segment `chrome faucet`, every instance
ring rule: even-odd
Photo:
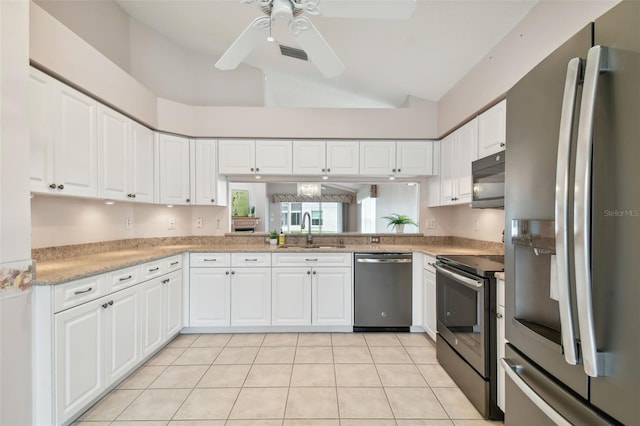
[[[303,231],[305,228],[305,219],[308,218],[309,225],[308,226],[308,230],[306,238],[306,244],[308,245],[312,245],[313,243],[313,238],[311,232],[311,217],[309,213],[310,212],[305,212],[302,219],[301,228]]]

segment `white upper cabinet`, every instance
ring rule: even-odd
[[[129,119],[123,115],[103,105],[98,105],[98,134],[99,160],[98,164],[99,176],[99,196],[110,199],[121,200],[127,199],[127,181],[128,173],[126,173],[129,160]]]
[[[136,202],[154,203],[154,132],[148,128],[130,120],[130,141],[129,158],[127,165],[127,198]]]
[[[360,174],[365,175],[388,176],[427,176],[433,174],[433,141],[360,141]]]
[[[440,191],[441,201],[441,205],[446,205],[467,203],[471,203],[472,187],[471,163],[478,158],[477,149],[477,126],[478,120],[475,118],[442,140],[440,145],[441,165],[440,169],[441,177],[440,181],[441,185]]]
[[[505,149],[506,143],[506,100],[503,100],[488,110],[478,116],[478,158],[483,158],[490,155]]]
[[[159,202],[163,204],[172,204],[185,205],[191,203],[190,184],[190,148],[189,139],[177,136],[165,134],[158,134],[157,140],[158,164],[158,168],[157,181],[159,197]]]
[[[333,141],[293,141],[293,175],[329,175],[340,176],[355,175],[359,174],[359,145],[358,141],[339,140]]]
[[[220,140],[218,149],[219,157],[219,173],[225,175],[287,175],[292,173],[292,142],[288,140]]]
[[[194,166],[195,181],[191,188],[195,198],[195,204],[200,205],[226,205],[226,179],[222,176],[219,177],[217,171],[217,141],[210,139],[198,139],[193,141],[195,145]]]
[[[97,197],[97,134],[96,117],[97,103],[87,96],[34,69],[31,69],[30,90],[30,119],[32,152],[31,171],[32,190],[38,192],[46,192],[80,196]]]

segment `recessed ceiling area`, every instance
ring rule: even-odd
[[[243,74],[255,79],[254,69],[263,75],[263,86],[252,83],[266,106],[301,107],[401,107],[411,96],[436,102],[498,44],[525,16],[538,1],[524,0],[418,0],[415,12],[408,20],[386,20],[316,17],[309,18],[345,65],[345,73],[330,79],[324,78],[313,63],[280,55],[278,43],[262,41],[236,70],[218,71],[213,65],[253,19],[263,14],[255,5],[244,4],[239,0],[162,1],[116,0],[129,16],[167,38],[176,45],[210,59],[211,76],[223,79]],[[298,48],[285,31],[274,32],[276,41]],[[233,83],[241,87],[243,79],[235,78]]]

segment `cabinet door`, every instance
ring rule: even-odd
[[[121,114],[103,105],[98,105],[98,159],[99,185],[98,196],[116,200],[127,200],[128,178],[127,167],[129,161],[129,119]]]
[[[218,149],[219,158],[218,162],[219,166],[219,173],[226,175],[251,174],[255,173],[255,140],[219,140]]]
[[[87,96],[63,84],[58,84],[56,92],[54,123],[55,145],[54,156],[55,181],[61,194],[93,197],[97,197],[97,138],[96,113],[97,103]]]
[[[217,198],[218,198],[217,189],[218,184],[217,173],[217,140],[199,139],[195,141],[195,203],[199,205],[214,205],[219,204]]]
[[[272,268],[272,325],[311,325],[311,268],[297,268]]]
[[[472,177],[471,163],[478,159],[477,130],[477,118],[462,126],[458,131],[458,144],[455,153],[454,161],[457,166],[456,181],[456,203],[467,203],[471,202],[473,186]]]
[[[359,164],[360,149],[359,148],[359,141],[328,141],[326,144],[326,159],[327,173],[334,175],[358,175],[360,171]]]
[[[152,130],[132,121],[130,123],[130,136],[129,140],[130,144],[128,166],[127,170],[128,175],[127,180],[128,185],[127,194],[131,196],[127,197],[137,202],[154,203],[154,134]]]
[[[53,153],[54,147],[53,117],[55,89],[56,81],[47,75],[31,67],[30,72],[29,95],[29,118],[30,140],[30,168],[31,190],[35,192],[50,192],[55,191],[48,186],[54,184],[54,157]]]
[[[61,424],[76,414],[105,389],[104,357],[106,353],[104,332],[105,328],[105,310],[102,306],[106,299],[99,299],[61,312],[55,315],[55,362],[56,414],[57,424]]]
[[[108,307],[105,311],[107,320],[106,329],[106,345],[108,350],[106,354],[106,366],[107,384],[113,383],[130,372],[140,359],[140,326],[141,312],[140,293],[137,287],[131,287],[121,291],[117,292],[108,296]]]
[[[396,141],[360,141],[360,175],[370,175],[387,176],[396,174]]]
[[[190,172],[189,143],[188,139],[171,135],[160,134],[158,139],[159,155],[159,195],[160,203],[165,204],[190,204]]]
[[[397,156],[396,163],[398,175],[411,176],[427,176],[433,174],[433,141],[400,141],[396,143],[396,152]]]
[[[312,272],[312,324],[317,325],[352,325],[352,291],[351,268],[314,268]]]
[[[505,149],[506,141],[506,100],[503,100],[482,114],[478,118],[478,157],[483,158],[490,155]]]
[[[230,326],[230,320],[231,297],[230,286],[230,270],[226,268],[190,268],[189,296],[190,300],[189,303],[190,309],[189,316],[190,320],[189,324],[191,327],[208,326]]]
[[[240,326],[271,325],[271,268],[233,268],[231,274],[231,326]]]
[[[442,205],[447,205],[453,203],[455,182],[454,156],[457,134],[454,132],[443,139],[440,143],[440,153],[441,157],[440,168],[440,199]]]
[[[292,142],[289,140],[257,140],[255,143],[255,155],[256,173],[268,175],[278,175],[282,174],[289,175],[292,173]]]
[[[165,341],[179,332],[182,328],[182,301],[183,297],[182,286],[182,271],[178,270],[162,277],[162,281],[164,288],[163,294],[164,316],[164,339]]]
[[[293,175],[321,175],[326,173],[326,143],[323,141],[294,141],[292,149],[293,155]]]
[[[424,328],[428,335],[434,340],[436,339],[437,322],[436,315],[437,315],[436,308],[436,279],[434,271],[428,269],[424,269],[423,279],[424,281]]]
[[[140,285],[141,296],[141,313],[142,317],[141,322],[141,334],[142,346],[141,355],[143,358],[152,353],[164,344],[163,321],[164,314],[163,295],[163,285],[161,281],[161,277],[147,281],[147,282]]]

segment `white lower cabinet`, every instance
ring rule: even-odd
[[[351,268],[313,268],[312,273],[312,324],[317,325],[348,325],[352,324],[352,301]]]
[[[228,268],[196,268],[192,267],[190,270],[189,305],[189,325],[193,327],[222,326],[230,326],[230,309],[231,305],[230,284],[230,272]]]
[[[59,313],[55,315],[55,368],[55,395],[54,399],[56,407],[55,424],[60,424],[70,419],[102,392],[105,387],[105,368],[104,357],[106,353],[105,337],[106,311],[102,306],[106,301],[102,298]]]
[[[34,336],[34,424],[66,425],[84,411],[110,388],[134,370],[143,360],[151,355],[182,329],[182,272],[179,268],[167,274],[176,260],[176,256],[140,266],[141,271],[158,263],[163,274],[150,280],[114,291],[112,285],[105,286],[105,280],[120,282],[120,278],[132,276],[137,267],[129,268],[54,286],[35,286],[33,294]]]
[[[302,326],[311,324],[311,268],[289,267],[287,268],[274,268],[272,271],[272,325],[293,326]]]
[[[434,340],[436,339],[437,322],[436,313],[436,276],[434,267],[436,259],[428,255],[424,255],[423,259],[424,265],[424,270],[423,277],[424,283],[423,294],[424,300],[423,304],[424,310],[424,322],[423,327],[429,336]]]
[[[259,326],[271,324],[271,272],[270,268],[233,268],[231,272],[231,326]]]

